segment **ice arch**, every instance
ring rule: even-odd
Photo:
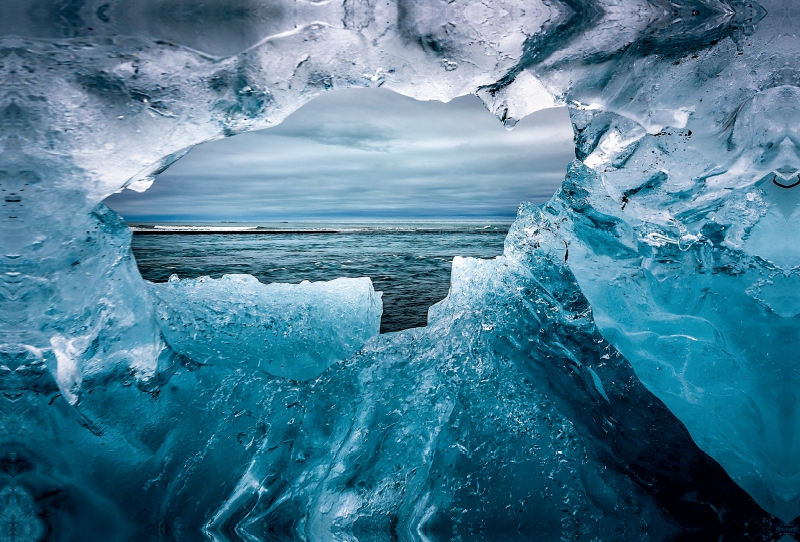
[[[375,3],[247,4],[209,20],[205,38],[194,38],[193,10],[178,13],[161,3],[50,2],[6,7],[0,51],[2,150],[2,393],[2,519],[34,540],[46,529],[59,538],[190,538],[202,531],[210,539],[422,539],[460,533],[536,533],[541,539],[663,539],[679,530],[701,529],[706,537],[737,535],[769,540],[796,533],[794,319],[792,245],[768,231],[791,232],[795,223],[788,199],[796,172],[794,7],[787,2],[621,2]],[[560,193],[543,208],[523,207],[503,258],[491,262],[459,261],[450,297],[432,311],[428,330],[373,343],[304,384],[239,364],[202,367],[165,345],[152,302],[131,262],[125,233],[116,217],[95,204],[126,183],[142,185],[186,148],[203,140],[274,124],[312,95],[335,87],[382,85],[418,99],[444,99],[474,91],[507,124],[552,103],[571,106],[579,155]],[[739,339],[740,331],[778,334],[774,345]],[[683,426],[757,503],[690,439]],[[222,46],[240,42],[247,48],[233,55]],[[233,41],[242,20],[257,21]],[[158,26],[172,17],[192,23]]]
[[[449,102],[418,101],[381,88],[350,88],[322,94],[290,115],[278,126],[201,144],[159,176],[157,183],[141,194],[127,189],[112,195],[103,202],[130,221],[266,221],[435,219],[502,217],[512,218],[521,200],[546,202],[560,185],[566,165],[574,158],[572,128],[566,108],[551,108],[528,116],[512,130],[505,129],[475,95],[462,96]]]

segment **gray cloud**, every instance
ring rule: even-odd
[[[129,220],[266,220],[348,218],[512,217],[521,201],[546,201],[561,183],[566,165],[573,157],[572,134],[565,109],[544,110],[524,119],[510,132],[471,95],[447,103],[415,101],[383,90],[358,90],[337,91],[313,100],[275,128],[200,145],[158,177],[152,188],[143,194],[128,191],[110,196],[105,202]]]
[[[402,140],[402,136],[389,127],[372,124],[333,123],[327,120],[322,120],[317,126],[294,124],[288,126],[281,131],[280,135],[304,139],[327,145],[340,146],[372,152],[390,152],[393,143]]]

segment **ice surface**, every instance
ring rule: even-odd
[[[798,339],[797,269],[800,264],[795,239],[798,230],[797,197],[798,150],[794,127],[800,111],[793,65],[796,44],[779,34],[791,15],[779,16],[785,6],[764,3],[768,15],[758,22],[758,31],[719,42],[710,50],[686,56],[639,60],[618,58],[628,73],[613,73],[606,87],[592,98],[594,104],[571,108],[578,158],[551,207],[563,218],[570,265],[590,303],[603,335],[629,359],[641,379],[686,425],[698,445],[718,461],[765,509],[787,521],[800,516],[800,453],[798,403],[800,396],[795,349]]]
[[[174,274],[167,284],[149,284],[150,290],[157,299],[156,310],[166,342],[176,352],[199,364],[242,364],[260,369],[271,375],[302,381],[315,377],[335,362],[347,358],[364,345],[368,339],[379,334],[382,303],[369,278],[342,278],[327,282],[264,285],[251,275],[226,275],[217,280],[206,277],[190,280],[181,280]]]
[[[0,540],[198,540],[446,540],[651,540],[695,536],[702,540],[798,538],[800,507],[797,358],[800,254],[798,250],[800,75],[796,29],[800,14],[791,1],[631,0],[451,2],[432,0],[296,2],[24,1],[0,3],[0,292]],[[274,125],[322,91],[379,85],[419,99],[441,99],[475,92],[508,127],[538,107],[569,106],[577,152],[562,189],[543,208],[523,205],[501,259],[455,261],[450,296],[431,310],[429,327],[374,338],[379,302],[367,281],[268,287],[243,277],[149,285],[140,278],[130,252],[130,231],[100,200],[125,186],[144,191],[158,173],[198,142]]]

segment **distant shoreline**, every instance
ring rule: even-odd
[[[337,230],[276,230],[260,229],[240,230],[182,229],[184,230],[154,229],[132,229],[134,235],[265,235],[288,234],[336,234],[341,233]]]

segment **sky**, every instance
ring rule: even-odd
[[[312,100],[276,127],[199,145],[155,179],[154,185],[143,194],[127,190],[109,197],[105,203],[129,221],[241,221],[405,219],[513,218],[521,201],[545,202],[563,181],[567,164],[574,158],[571,127],[565,108],[543,110],[521,120],[511,132],[472,95],[446,102],[421,102],[381,89],[350,89],[332,92]]]

